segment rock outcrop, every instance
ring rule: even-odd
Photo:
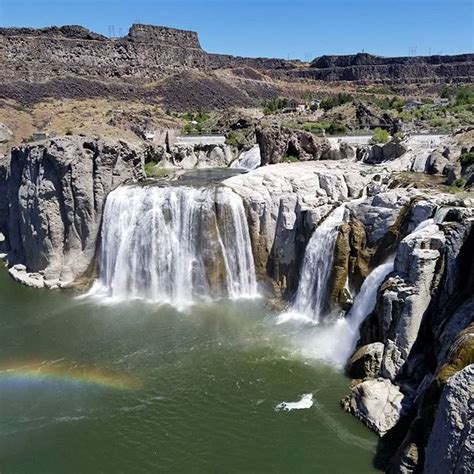
[[[318,160],[331,151],[330,143],[325,139],[317,137],[311,133],[299,130],[294,130],[276,125],[271,126],[257,127],[256,132],[256,139],[261,151],[261,161],[262,165],[280,163],[289,158],[297,159],[301,161]]]
[[[257,272],[261,278],[270,280],[279,294],[294,291],[297,285],[300,266],[306,244],[314,228],[330,211],[336,204],[359,196],[364,188],[373,178],[369,167],[348,161],[329,162],[325,161],[312,162],[282,163],[277,165],[262,167],[248,174],[231,178],[223,182],[243,198],[247,213]]]
[[[238,150],[228,145],[196,145],[184,144],[182,145],[175,145],[167,149],[164,147],[158,146],[149,151],[148,157],[160,168],[200,169],[201,168],[228,168],[238,155]]]
[[[51,287],[70,284],[85,273],[93,262],[99,235],[103,208],[107,194],[125,181],[143,178],[144,154],[140,147],[121,141],[112,141],[82,137],[66,137],[12,149],[8,180],[9,209],[8,228],[1,231],[8,236],[8,263],[13,266],[12,273],[16,278],[35,286],[47,286]]]
[[[467,208],[453,196],[438,194],[431,201],[420,197],[409,200],[408,207],[400,211],[403,218],[399,219],[394,272],[390,274],[380,288],[375,312],[362,324],[360,344],[347,366],[349,375],[364,381],[355,384],[350,394],[343,402],[343,406],[382,436],[394,430],[399,438],[405,436],[391,462],[389,472],[419,472],[424,464],[427,472],[470,472],[456,469],[456,460],[460,459],[460,466],[467,466],[473,443],[468,440],[473,428],[458,413],[468,403],[456,377],[463,380],[467,375],[460,375],[466,366],[473,363],[474,284],[472,274],[474,267],[474,209],[467,199]],[[389,409],[381,410],[376,402],[382,399],[389,401],[395,392],[400,393],[404,403],[389,403]],[[450,436],[439,434],[453,420],[459,421],[457,426],[449,429]],[[444,454],[439,471],[435,468],[436,462],[435,449]],[[439,204],[447,206],[444,212],[435,209]],[[387,245],[386,237],[379,245]],[[431,431],[433,441],[427,442]]]
[[[470,473],[474,471],[474,364],[470,364],[451,377],[442,392],[435,419],[426,450],[424,469],[426,473],[440,474],[451,473]]]
[[[372,55],[365,53],[359,53],[355,55],[337,56],[322,56],[315,59],[307,70],[301,70],[296,73],[299,77],[320,80],[377,82],[381,83],[412,82],[423,83],[436,81],[443,77],[471,82],[473,74],[473,68],[474,54],[464,54],[452,56],[443,56],[437,55],[433,56],[405,57],[385,57]]]

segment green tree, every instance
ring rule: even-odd
[[[371,143],[374,144],[383,144],[387,143],[390,139],[390,135],[387,131],[380,128],[375,128],[371,139]]]

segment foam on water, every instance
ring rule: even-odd
[[[275,407],[275,411],[280,411],[289,412],[295,410],[310,409],[313,405],[313,393],[303,394],[298,402],[282,402]]]

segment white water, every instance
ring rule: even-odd
[[[255,270],[248,228],[241,198],[226,187],[195,188],[191,187],[125,186],[117,189],[108,196],[103,220],[100,268],[100,278],[88,294],[120,300],[132,298],[142,298],[150,301],[185,306],[197,299],[213,297],[227,297],[232,298],[255,297],[257,293]]]
[[[315,230],[306,248],[300,279],[294,303],[289,313],[281,315],[280,322],[284,322],[289,319],[304,319],[319,322],[321,318],[326,310],[328,285],[333,266],[334,254],[334,250],[337,238],[339,227],[344,221],[345,211],[345,205],[341,205],[333,211]]]
[[[231,168],[243,169],[251,171],[257,169],[261,164],[261,154],[259,145],[257,144],[249,150],[242,153],[236,161],[232,163]]]
[[[307,357],[323,360],[338,366],[343,366],[356,347],[360,326],[365,319],[375,308],[378,289],[394,267],[394,258],[374,269],[366,278],[347,316],[327,325],[320,325],[310,329],[306,328],[296,336],[296,342],[302,354]]]
[[[310,394],[303,394],[298,402],[282,402],[275,407],[275,411],[282,411],[289,412],[293,410],[298,410],[311,408],[313,404],[313,396],[310,392]]]

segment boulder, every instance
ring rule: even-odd
[[[46,286],[68,285],[86,272],[93,260],[96,251],[103,209],[107,194],[125,181],[143,178],[144,152],[142,148],[127,142],[72,136],[12,149],[8,182],[10,206],[9,213],[8,236],[10,247],[8,258],[10,265],[23,264],[30,274],[41,275]]]
[[[355,416],[373,430],[380,436],[384,436],[389,431],[396,426],[400,419],[404,414],[403,402],[404,396],[396,385],[392,384],[388,379],[378,378],[380,379],[366,380],[354,386],[351,390],[351,392],[341,403],[344,409]]]
[[[384,343],[376,342],[361,347],[353,354],[347,365],[346,371],[348,376],[354,379],[376,378],[379,376],[384,348]]]
[[[293,156],[297,158],[301,161],[318,160],[327,152],[330,150],[330,143],[324,138],[318,137],[308,132],[299,130],[294,130],[276,125],[264,126],[262,125],[256,128],[256,139],[261,151],[261,165],[281,163],[289,156]]]
[[[363,157],[363,161],[368,164],[379,164],[384,162],[391,161],[395,160],[401,157],[407,152],[407,148],[397,139],[392,140],[384,145],[374,145],[368,148],[368,152]]]
[[[424,471],[433,474],[462,473],[468,474],[474,472],[474,363],[452,376],[443,390],[433,426],[426,449]]]
[[[448,165],[450,165],[450,161],[439,151],[436,150],[432,152],[427,161],[427,170],[428,174],[437,175],[447,174],[445,170]]]

